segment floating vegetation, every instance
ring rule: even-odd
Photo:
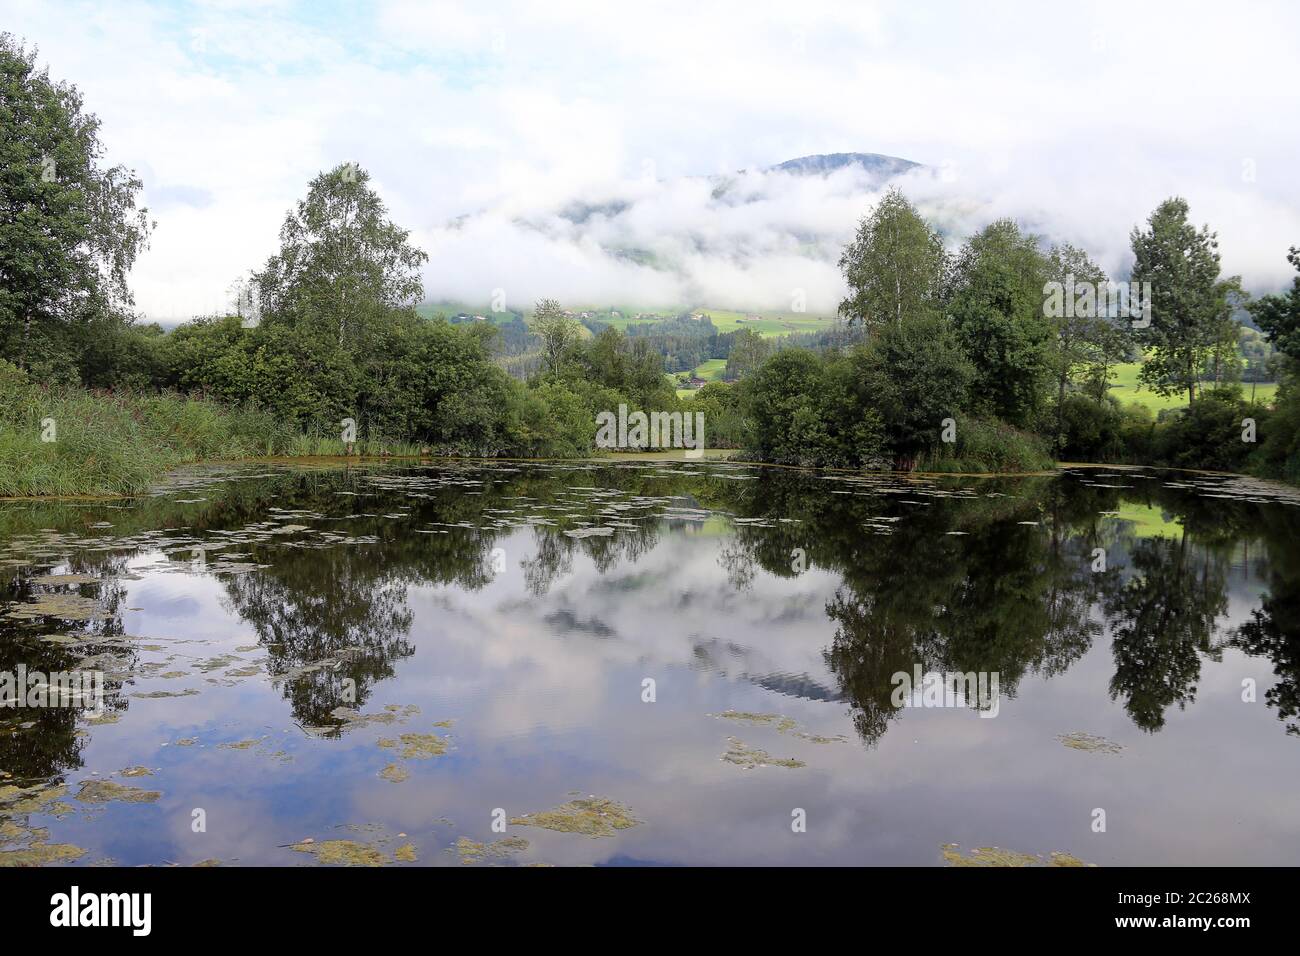
[[[1103,737],[1081,732],[1075,732],[1064,735],[1059,735],[1055,738],[1065,746],[1073,749],[1096,753],[1118,753],[1122,751],[1122,746]]]
[[[417,858],[416,849],[413,844],[408,843],[400,846],[394,851],[394,857],[399,862],[416,862]]]
[[[340,731],[360,728],[372,724],[388,725],[403,724],[411,717],[420,714],[420,708],[415,705],[398,705],[392,704],[386,706],[382,712],[365,714],[355,709],[340,706],[333,709],[329,715],[340,723],[331,726],[303,727],[304,732],[315,737],[337,735]]]
[[[154,802],[162,796],[161,792],[148,790],[105,780],[87,780],[82,783],[76,795],[76,799],[85,803],[103,803],[115,801],[134,803]]]
[[[59,592],[35,595],[30,601],[9,611],[5,616],[17,620],[33,620],[48,616],[73,621],[87,621],[103,619],[109,616],[97,599],[85,597],[77,594]]]
[[[1028,854],[996,847],[983,847],[972,849],[968,855],[963,855],[958,844],[945,844],[941,847],[943,858],[949,865],[957,867],[1088,867],[1096,864],[1087,864],[1070,854],[1054,851],[1045,858],[1041,856]]]
[[[154,772],[145,766],[133,766],[123,769],[120,773],[121,776],[131,778],[131,777],[152,776]]]
[[[289,846],[294,851],[313,855],[318,863],[326,865],[380,867],[390,862],[388,858],[382,851],[371,845],[351,840],[329,840],[318,842],[307,840]]]
[[[78,574],[53,574],[36,575],[30,579],[32,583],[44,586],[67,586],[96,585],[101,583],[101,579],[94,575]]]
[[[797,726],[797,722],[791,718],[776,714],[734,711],[730,709],[716,715],[707,715],[753,726],[774,726],[780,732],[785,732]]]
[[[750,726],[761,727],[765,726],[772,727],[780,733],[787,734],[818,744],[848,742],[848,737],[844,735],[826,736],[797,729],[799,725],[794,719],[780,714],[737,711],[729,709],[718,714],[710,714],[706,716],[729,720]]]
[[[46,783],[25,788],[14,785],[0,785],[0,814],[22,815],[39,812],[57,816],[72,811],[74,807],[62,802],[61,798],[67,794],[67,787],[61,784],[50,784]]]
[[[190,688],[182,691],[169,691],[161,690],[146,692],[140,692],[132,693],[130,696],[134,698],[147,699],[158,699],[184,697],[197,695],[200,691]]]
[[[252,751],[257,755],[271,758],[283,762],[287,762],[293,759],[291,755],[282,750],[270,750],[265,745],[266,737],[262,737],[218,744],[218,749],[224,749],[240,751]]]
[[[446,752],[448,744],[447,738],[432,734],[404,733],[398,739],[386,738],[378,740],[378,746],[387,749],[396,749],[400,746],[400,756],[405,759],[424,759],[442,755]]]
[[[78,859],[86,853],[86,849],[70,844],[34,843],[30,846],[11,850],[0,850],[0,867],[26,867],[41,866],[61,862],[67,862]]]
[[[576,799],[551,810],[523,815],[510,819],[511,825],[532,826],[563,832],[579,833],[593,838],[614,836],[619,830],[631,828],[643,822],[634,817],[629,808],[613,801],[593,796],[583,799]]]
[[[406,768],[399,764],[391,763],[378,773],[380,777],[392,783],[400,783],[409,778],[409,772]]]
[[[746,769],[752,769],[769,765],[790,768],[801,768],[807,766],[804,762],[791,758],[775,758],[763,750],[749,747],[735,737],[728,737],[729,750],[722,755],[721,759]]]
[[[448,851],[458,853],[462,865],[473,865],[488,859],[501,859],[510,857],[528,848],[531,844],[525,838],[511,836],[488,843],[481,843],[462,836]]]

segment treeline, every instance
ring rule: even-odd
[[[936,231],[896,189],[885,196],[848,245],[840,261],[850,290],[839,311],[849,325],[867,329],[866,341],[821,350],[777,349],[761,340],[734,344],[729,366],[743,356],[753,369],[728,398],[744,422],[744,446],[762,460],[813,465],[1009,469],[1047,465],[1053,458],[1142,463],[1253,472],[1300,480],[1299,409],[1294,382],[1300,322],[1300,276],[1289,293],[1250,301],[1237,278],[1221,275],[1216,235],[1189,222],[1187,202],[1177,197],[1165,201],[1130,237],[1135,261],[1129,281],[1120,287],[1082,250],[1066,244],[1048,246],[1007,218],[993,222],[951,254]],[[1160,395],[1188,395],[1188,408],[1162,412],[1158,420],[1145,406],[1122,406],[1108,391],[1116,366],[1142,357],[1140,383]],[[1243,338],[1255,368],[1267,364],[1283,378],[1275,409],[1251,402],[1243,393]],[[1249,312],[1264,335],[1244,331],[1239,316]]]
[[[146,211],[135,206],[141,183],[128,169],[103,167],[97,125],[74,88],[51,80],[12,37],[0,36],[0,452],[0,489],[39,489],[44,476],[59,474],[59,490],[74,490],[85,463],[139,459],[165,464],[202,457],[326,451],[569,458],[593,453],[598,413],[618,410],[703,412],[707,446],[742,449],[752,459],[804,465],[999,470],[1045,468],[1055,456],[1255,470],[1300,480],[1300,421],[1291,371],[1299,344],[1300,278],[1290,294],[1249,302],[1235,277],[1221,277],[1215,237],[1190,225],[1185,201],[1168,199],[1133,236],[1133,283],[1150,285],[1139,312],[1115,313],[1098,302],[1110,279],[1085,253],[1068,245],[1045,246],[1008,219],[991,223],[954,254],[900,193],[887,193],[844,251],[841,263],[849,289],[838,330],[775,341],[748,329],[720,334],[710,321],[682,316],[624,332],[608,326],[583,327],[551,299],[504,324],[420,316],[425,255],[390,218],[366,171],[349,162],[317,176],[281,225],[279,250],[234,287],[231,314],[198,319],[169,331],[135,322],[126,275],[153,228]],[[1241,397],[1240,313],[1247,307],[1286,367],[1276,411],[1252,405]],[[1187,393],[1189,409],[1160,421],[1117,405],[1106,393],[1113,368],[1144,353],[1142,382],[1161,394]],[[667,372],[703,358],[727,358],[726,378],[681,401]],[[122,468],[124,475],[86,479],[82,491],[139,487],[141,470]],[[96,401],[116,409],[90,431],[67,418],[89,419]],[[171,451],[160,457],[148,454],[148,443]],[[1269,357],[1256,340],[1256,363]]]

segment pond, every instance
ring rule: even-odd
[[[0,863],[78,865],[636,865],[1297,864],[1300,856],[1300,493],[1235,477],[1084,467],[1020,479],[813,473],[726,463],[658,460],[610,463],[263,465],[188,470],[130,501],[0,502],[0,694],[15,705],[0,708]],[[56,674],[95,678],[60,694]]]

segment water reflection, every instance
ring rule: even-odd
[[[522,733],[543,748],[557,727],[592,749],[556,762],[601,764],[603,777],[628,773],[649,730],[626,711],[646,674],[656,675],[672,697],[673,723],[656,730],[654,750],[717,737],[717,727],[686,722],[723,709],[738,683],[783,700],[846,708],[863,766],[906,716],[893,695],[896,672],[993,672],[1010,703],[1038,688],[1096,687],[1089,660],[1111,659],[1105,689],[1137,732],[1154,735],[1197,703],[1206,672],[1232,651],[1260,660],[1261,697],[1287,735],[1300,734],[1300,513],[1291,494],[1232,479],[1082,470],[1055,477],[939,480],[817,474],[726,465],[655,464],[321,469],[291,468],[182,475],[151,497],[120,505],[44,504],[0,508],[0,671],[98,669],[107,675],[107,713],[93,722],[75,708],[0,708],[0,787],[75,778],[89,768],[85,748],[109,727],[128,742],[159,729],[154,707],[178,695],[236,694],[218,713],[171,701],[198,728],[247,721],[338,747],[387,700],[386,683],[409,690],[430,718],[458,706],[478,713],[482,753],[458,777],[469,793],[488,761]],[[314,761],[287,786],[297,801],[329,771],[329,751],[304,750]],[[821,730],[798,739],[831,740],[838,729],[828,714]],[[707,681],[687,696],[684,673]],[[268,709],[271,696],[288,704],[287,716]],[[718,786],[710,774],[699,770],[700,787]]]

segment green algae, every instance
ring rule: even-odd
[[[416,862],[417,858],[416,849],[413,844],[408,843],[397,847],[394,853],[394,858],[400,862]]]
[[[95,585],[101,583],[101,579],[93,575],[69,573],[70,574],[47,574],[34,576],[30,579],[32,583],[44,586],[66,586]]]
[[[792,769],[806,767],[805,763],[793,758],[775,758],[763,750],[749,747],[735,737],[728,737],[729,749],[722,755],[721,759],[747,770],[765,766],[778,766]]]
[[[730,709],[716,715],[707,715],[753,726],[774,726],[778,731],[783,733],[792,730],[797,726],[797,722],[790,718],[780,714],[736,711]]]
[[[66,812],[72,809],[68,804],[61,802],[61,798],[67,794],[67,787],[61,784],[40,784],[25,788],[14,785],[0,786],[0,813],[18,815],[41,812],[55,814]]]
[[[152,776],[154,772],[145,766],[131,766],[120,771],[120,776],[129,777]]]
[[[424,759],[442,755],[446,752],[448,744],[447,738],[432,734],[406,733],[400,735],[399,739],[385,738],[378,740],[378,746],[387,749],[396,749],[400,747],[400,756],[405,759]]]
[[[40,843],[24,848],[0,851],[0,867],[31,867],[75,860],[83,856],[88,851],[71,844],[50,844]]]
[[[106,780],[88,780],[82,782],[75,799],[85,803],[105,803],[115,801],[134,803],[154,802],[162,796],[161,792],[147,790]]]
[[[400,783],[409,778],[409,771],[404,767],[398,764],[391,763],[378,773],[380,777],[392,783]]]
[[[1096,864],[1088,864],[1069,854],[1055,851],[1044,857],[996,847],[983,847],[972,849],[968,855],[963,855],[958,844],[943,844],[941,849],[944,860],[951,866],[958,867],[1006,868],[1015,867],[1089,867]]]
[[[109,615],[95,598],[88,598],[74,593],[56,592],[36,595],[25,604],[9,611],[5,617],[16,620],[33,620],[48,616],[70,621],[88,621],[106,619]]]
[[[448,851],[458,854],[462,865],[473,865],[488,859],[504,859],[526,850],[530,845],[528,840],[520,837],[507,837],[488,843],[481,843],[462,836]]]
[[[563,832],[579,833],[593,838],[614,836],[618,831],[639,825],[642,821],[635,818],[629,808],[616,802],[602,798],[591,796],[585,799],[576,799],[551,810],[527,814],[510,819],[511,825],[532,826]]]
[[[385,854],[372,845],[350,840],[327,840],[322,842],[306,841],[290,845],[292,850],[313,855],[318,863],[325,865],[377,867],[386,865],[389,861]]]
[[[1059,735],[1055,738],[1068,748],[1095,753],[1118,753],[1124,750],[1122,746],[1103,737],[1081,732],[1076,732],[1064,735]]]
[[[844,735],[825,736],[798,729],[799,725],[795,719],[777,713],[748,712],[729,709],[720,713],[705,715],[716,718],[728,720],[754,727],[772,727],[780,734],[788,734],[818,744],[847,742],[849,738]]]

